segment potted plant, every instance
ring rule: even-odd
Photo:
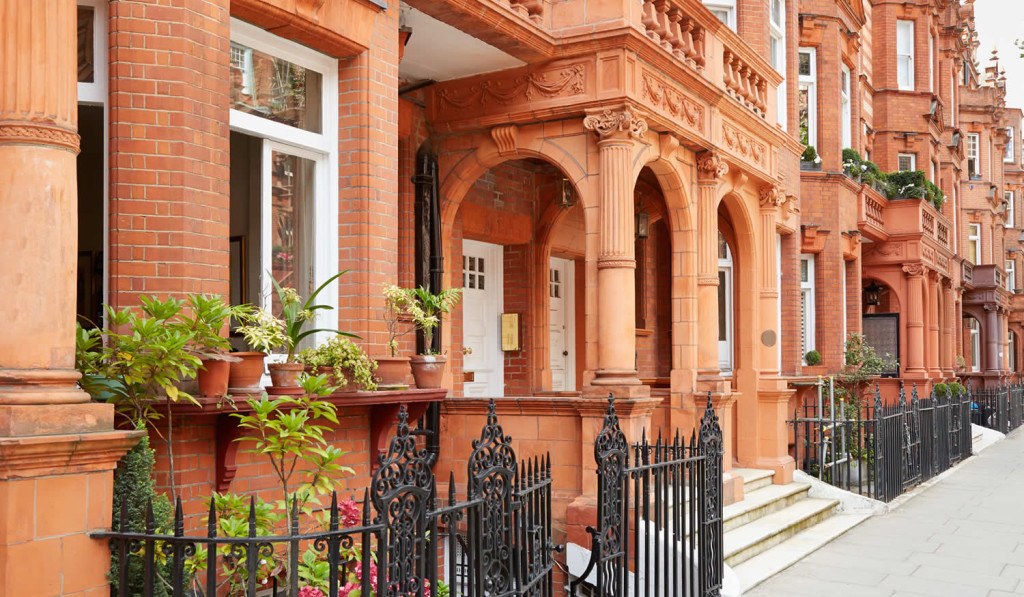
[[[380,389],[404,389],[408,387],[408,378],[410,371],[410,358],[406,356],[397,356],[398,348],[398,339],[415,329],[411,326],[405,326],[402,330],[402,325],[410,322],[404,318],[411,317],[411,311],[419,308],[411,298],[409,290],[390,284],[385,284],[382,291],[385,301],[385,308],[384,317],[388,333],[387,356],[376,358],[377,368],[376,380]]]
[[[812,145],[808,145],[801,156],[801,170],[808,171],[821,171],[821,159],[818,155],[814,146]]]
[[[330,383],[338,387],[336,391],[340,393],[363,390],[372,391],[377,388],[373,375],[378,365],[359,347],[348,338],[339,335],[316,347],[304,350],[296,356],[296,360],[302,367],[310,367],[315,373],[334,376]]]
[[[264,358],[277,347],[284,345],[287,341],[284,324],[281,320],[262,308],[255,308],[239,318],[242,325],[235,329],[240,333],[247,344],[254,351],[232,353],[241,360],[231,365],[230,372],[229,385],[232,391],[248,393],[261,391],[260,383],[264,370]]]
[[[353,334],[334,329],[305,329],[307,323],[314,321],[318,310],[332,310],[331,305],[315,304],[316,298],[328,285],[346,272],[342,271],[336,274],[324,282],[304,301],[295,289],[281,286],[275,279],[271,278],[281,304],[281,319],[284,324],[285,341],[284,346],[288,349],[284,363],[271,363],[268,367],[274,387],[299,388],[298,375],[303,372],[305,365],[296,361],[296,352],[301,342],[306,338],[318,332],[326,332],[345,336],[359,338]]]
[[[409,311],[415,325],[424,335],[424,353],[415,356],[410,359],[411,368],[417,387],[421,389],[441,388],[441,381],[447,357],[432,350],[434,329],[439,325],[441,314],[450,312],[461,298],[461,289],[452,288],[441,290],[437,295],[421,286],[408,291],[412,305]]]
[[[248,313],[251,307],[247,305],[233,306],[226,304],[221,296],[201,295],[189,295],[187,304],[192,314],[179,316],[185,329],[191,332],[191,339],[185,348],[200,359],[201,364],[196,377],[201,396],[219,398],[226,395],[229,387],[229,376],[231,363],[241,361],[240,357],[230,354],[228,340],[219,333],[232,318],[239,318]]]
[[[818,350],[812,350],[807,352],[805,356],[805,361],[808,366],[818,366],[821,362],[822,358]]]

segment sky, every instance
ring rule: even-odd
[[[1007,92],[1006,103],[1008,107],[1024,108],[1024,59],[1020,59],[1020,50],[1015,47],[1013,40],[1024,37],[1024,0],[976,0],[975,5],[976,27],[978,31],[980,44],[977,55],[982,71],[988,66],[993,46],[998,47],[1001,66],[1006,69],[1007,83]]]

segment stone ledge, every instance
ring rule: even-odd
[[[26,478],[75,473],[106,471],[114,469],[122,456],[135,445],[146,431],[105,431],[103,432],[29,436],[0,438],[0,480]]]

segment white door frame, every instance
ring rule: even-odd
[[[500,397],[504,396],[505,383],[504,378],[504,355],[501,349],[501,332],[500,317],[503,310],[503,246],[495,244],[469,240],[463,240],[463,256],[471,252],[477,255],[483,254],[487,256],[491,263],[490,271],[487,275],[487,293],[491,300],[495,310],[494,331],[493,338],[488,336],[484,347],[470,346],[474,350],[490,350],[494,363],[493,372],[489,386],[484,395],[488,397]],[[466,347],[465,338],[465,322],[463,328],[463,346]],[[468,371],[463,360],[463,372]],[[465,319],[465,307],[462,314]]]
[[[551,256],[550,260],[549,269],[553,269],[556,262],[561,264],[564,275],[562,282],[563,294],[562,298],[563,304],[563,318],[565,342],[565,349],[568,353],[565,365],[565,387],[557,391],[575,391],[577,386],[575,373],[576,367],[575,292],[575,261]],[[549,328],[549,350],[550,348],[550,332]],[[550,301],[549,303],[549,318],[550,316]]]
[[[726,340],[719,340],[719,366],[722,376],[727,377],[731,376],[735,367],[734,356],[734,332],[733,327],[735,306],[734,305],[734,283],[733,279],[734,267],[734,261],[731,254],[731,249],[726,245],[727,255],[725,259],[719,258],[718,263],[718,271],[725,274],[720,284],[724,287],[721,291],[724,295],[724,313],[719,313],[719,317],[725,316]]]

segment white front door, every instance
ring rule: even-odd
[[[550,261],[549,276],[549,290],[550,363],[553,391],[575,391],[574,338],[573,263],[567,260],[553,257]]]
[[[504,377],[501,344],[500,317],[503,293],[503,246],[466,240],[463,244],[463,306],[464,396],[501,397],[504,392]]]

